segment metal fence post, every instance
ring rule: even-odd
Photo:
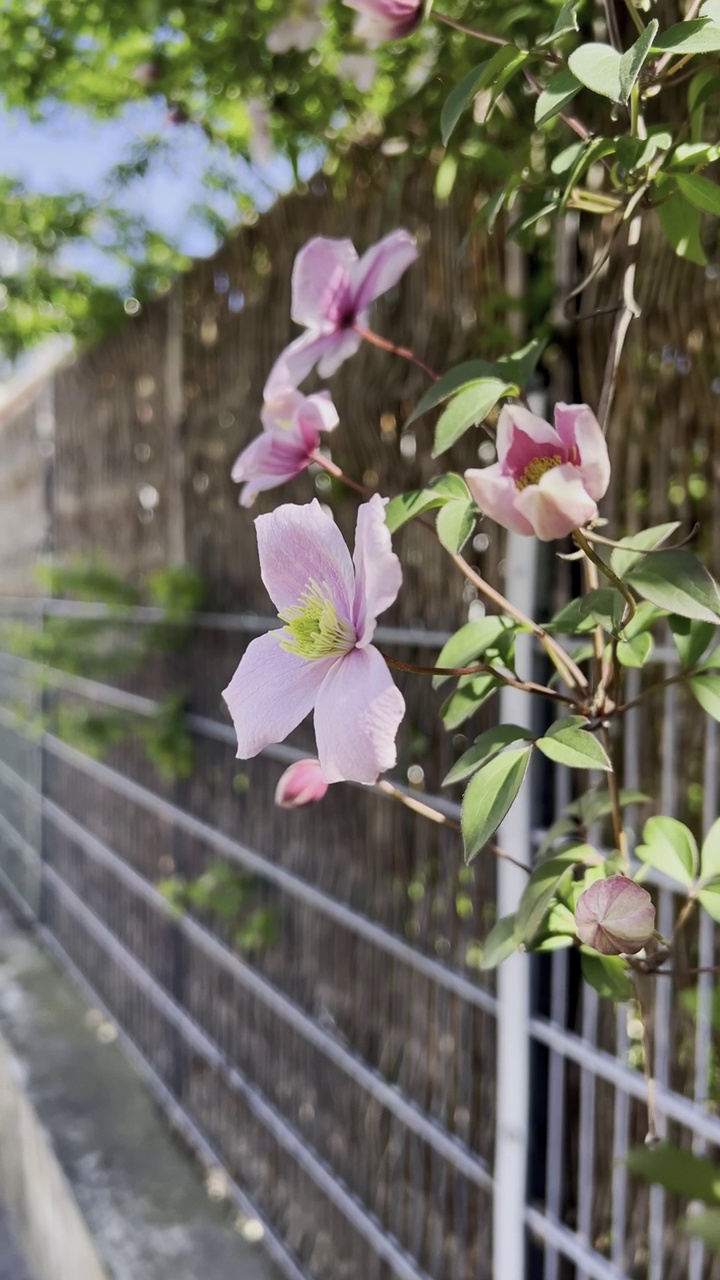
[[[530,965],[527,955],[517,954],[505,961],[498,970],[496,1147],[495,1152],[493,1218],[493,1280],[526,1280],[525,1211],[526,1207],[529,1116]],[[538,563],[537,540],[510,533],[507,543],[505,579],[510,600],[531,617],[534,611]],[[526,784],[498,832],[499,844],[521,862],[530,866],[532,853],[531,836],[532,829],[530,789]],[[502,858],[497,867],[498,894],[497,911],[499,917],[514,912],[528,879],[521,870]],[[500,720],[531,727],[531,698],[521,691],[506,686],[500,697]],[[530,677],[532,637],[518,637],[517,667],[521,676]]]

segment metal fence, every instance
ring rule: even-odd
[[[145,659],[138,670],[110,680],[45,668],[0,643],[0,882],[67,967],[114,1020],[169,1113],[208,1164],[223,1171],[229,1195],[263,1225],[266,1243],[287,1275],[299,1280],[428,1280],[717,1280],[718,1266],[673,1229],[679,1206],[631,1178],[622,1157],[645,1133],[645,1086],[637,1009],[602,1002],[580,983],[574,954],[516,960],[496,979],[477,970],[476,955],[501,899],[513,888],[490,857],[463,869],[456,833],[458,804],[432,793],[453,755],[452,740],[431,742],[425,775],[416,768],[402,788],[439,818],[431,823],[377,788],[332,788],[316,818],[274,811],[271,798],[280,768],[307,752],[283,745],[240,767],[234,762],[233,731],[216,718],[217,695],[249,638],[266,624],[254,616],[198,615],[187,648],[169,663]],[[718,1072],[718,1004],[711,974],[689,977],[659,978],[646,997],[654,1012],[658,1113],[665,1132],[699,1151],[720,1146],[720,1122],[710,1101]],[[718,811],[717,727],[686,706],[672,685],[646,710],[630,711],[625,783],[633,789],[659,775],[664,809],[706,827]],[[150,768],[137,733],[111,745],[101,761],[47,728],[58,708],[115,709],[139,720],[155,719],[164,687],[184,677],[190,689],[188,724],[196,743],[196,766],[191,778],[165,781]],[[243,877],[244,908],[273,923],[269,936],[250,946],[228,921],[199,908],[178,915],[156,884],[174,873],[193,880],[227,864]],[[49,616],[83,619],[135,635],[161,621],[158,611],[6,598],[0,602],[0,626],[14,618],[42,628]],[[528,860],[538,837],[530,813],[548,823],[567,800],[567,776],[547,770],[513,820],[513,854]],[[444,635],[386,628],[378,640],[404,657],[433,659]],[[706,968],[717,962],[714,928],[706,917],[688,938],[677,966]],[[419,736],[437,713],[425,691],[409,696],[411,729]],[[669,888],[659,885],[659,927],[670,932],[677,905]],[[660,647],[654,656],[664,676],[675,671],[673,654]],[[628,696],[632,699],[650,673],[628,672]]]

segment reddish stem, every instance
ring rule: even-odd
[[[353,325],[354,331],[365,340],[378,347],[417,365],[434,381],[438,381],[440,375],[411,349],[399,346],[357,323]]]
[[[475,664],[471,666],[455,668],[447,668],[436,666],[425,666],[407,663],[381,653],[387,664],[399,670],[413,674],[450,676],[457,677],[471,675],[490,674],[505,684],[524,691],[543,695],[569,706],[576,707],[575,701],[545,686],[529,681],[522,681],[506,675],[487,664]]]

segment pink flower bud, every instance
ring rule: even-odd
[[[618,875],[593,882],[580,896],[575,911],[575,919],[579,940],[604,955],[636,954],[651,940],[655,926],[655,909],[650,895],[643,887],[624,876]]]
[[[421,23],[423,14],[423,0],[344,0],[345,4],[357,11],[359,16],[355,26],[355,34],[373,43],[404,38],[412,33]]]
[[[293,764],[284,772],[278,783],[275,795],[275,802],[280,808],[295,808],[320,801],[324,797],[329,785],[323,775],[319,762],[315,759],[304,759]]]

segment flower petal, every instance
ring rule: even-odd
[[[559,402],[555,407],[555,421],[558,432],[568,448],[577,450],[577,464],[590,497],[598,501],[603,497],[609,485],[611,470],[609,455],[605,437],[595,415],[587,404],[569,405]]]
[[[597,505],[585,489],[578,469],[568,464],[553,468],[545,473],[538,484],[531,484],[517,494],[516,508],[529,522],[538,538],[545,541],[563,538],[576,528],[583,526],[597,515]]]
[[[296,388],[310,372],[313,367],[337,340],[335,333],[319,333],[315,330],[309,329],[285,348],[275,362],[266,382],[263,394],[265,400],[272,401]]]
[[[334,239],[323,237],[314,237],[297,253],[292,274],[292,318],[298,323],[310,328],[327,332],[335,329],[343,312],[350,304],[350,273],[357,260],[357,252],[349,239]]]
[[[309,451],[302,441],[298,445],[291,437],[285,439],[283,433],[273,433],[266,431],[257,437],[243,450],[234,463],[231,476],[235,482],[246,482],[240,497],[241,505],[248,507],[252,504],[257,493],[282,485],[302,472],[309,464]]]
[[[353,305],[356,313],[361,311],[379,296],[395,285],[407,269],[419,256],[416,238],[404,229],[398,229],[367,250],[353,268],[351,274]]]
[[[505,471],[520,479],[529,463],[537,458],[560,454],[565,462],[565,450],[559,435],[548,422],[521,406],[513,404],[504,406],[498,418],[496,439],[498,459]]]
[[[352,604],[354,596],[354,574],[350,554],[340,531],[332,518],[323,511],[315,498],[311,503],[302,505],[284,504],[271,513],[258,516],[255,521],[262,579],[278,613],[295,606],[310,579],[328,586],[339,614],[346,622],[352,622]]]
[[[296,808],[320,801],[328,790],[328,783],[323,776],[319,761],[311,758],[297,761],[283,773],[277,785],[274,799],[277,806],[285,808]]]
[[[392,551],[391,536],[385,521],[385,504],[380,495],[375,494],[358,509],[355,546],[353,558],[356,576],[353,618],[356,629],[358,647],[363,648],[370,644],[374,633],[377,615],[385,611],[395,600],[402,584],[402,568],[397,555]]]
[[[281,648],[279,632],[269,632],[250,643],[230,683],[222,694],[232,717],[238,741],[237,758],[245,759],[253,757],[270,744],[280,742],[302,721],[312,708],[322,684],[337,659],[307,661]]]
[[[318,363],[318,373],[323,378],[330,378],[342,364],[347,359],[356,353],[362,343],[362,338],[351,329],[344,329],[336,332],[332,337],[332,341]]]
[[[504,474],[501,462],[482,469],[470,469],[463,474],[472,496],[484,514],[511,531],[528,536],[533,534],[534,530],[528,519],[517,508],[516,503],[520,493],[511,476]]]
[[[316,700],[315,731],[321,767],[328,783],[346,780],[369,784],[377,779],[378,774],[392,767],[396,762],[395,736],[405,711],[404,699],[394,683],[380,653],[371,646],[365,649],[354,649],[337,662],[326,676]]]

